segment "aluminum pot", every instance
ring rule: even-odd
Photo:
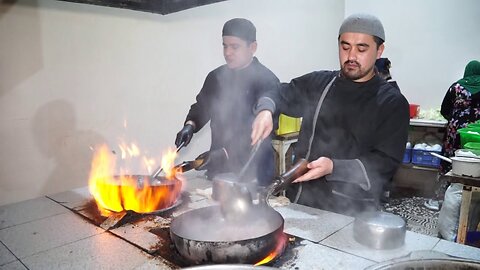
[[[173,219],[170,228],[170,236],[175,247],[182,257],[190,263],[195,265],[208,263],[223,264],[239,263],[240,264],[255,264],[263,259],[278,248],[279,241],[283,239],[283,233],[284,221],[282,216],[270,207],[258,205],[250,209],[248,215],[239,220],[234,221],[225,219],[221,211],[220,206],[215,205],[189,211]]]
[[[270,267],[264,266],[244,265],[238,264],[220,264],[216,265],[210,265],[202,266],[188,267],[183,269],[196,270],[270,270],[279,269],[277,268]]]
[[[453,270],[471,270],[480,269],[480,261],[478,261],[467,259],[450,256],[443,253],[427,250],[429,251],[415,251],[406,256],[367,267],[365,270],[393,270],[416,269],[442,270],[446,269]]]
[[[360,243],[371,248],[378,249],[392,249],[400,247],[404,244],[406,232],[406,222],[400,217],[394,214],[378,211],[373,211],[369,212],[364,212],[356,216],[353,227],[354,232],[353,232],[355,240]]]
[[[480,177],[480,160],[479,158],[455,156],[455,157],[448,158],[443,156],[436,153],[429,153],[432,155],[451,163],[452,165],[452,173],[457,175],[464,176],[476,177]]]

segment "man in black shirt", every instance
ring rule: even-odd
[[[307,158],[309,171],[295,180],[287,192],[287,196],[294,202],[331,211],[352,215],[356,212],[377,209],[384,188],[397,169],[402,159],[406,142],[409,123],[409,104],[400,91],[375,74],[374,67],[376,59],[380,58],[384,49],[385,34],[382,24],[376,17],[366,14],[358,14],[347,17],[340,28],[338,39],[339,55],[341,71],[316,71],[294,79],[289,83],[282,84],[280,90],[270,92],[259,100],[252,136],[252,144],[272,131],[272,114],[278,111],[290,116],[303,118],[299,139],[295,150],[296,158]]]
[[[226,22],[222,30],[223,52],[226,63],[209,73],[200,92],[196,98],[196,102],[191,107],[185,120],[183,129],[178,132],[175,143],[177,147],[181,144],[188,145],[194,134],[210,121],[211,133],[211,149],[198,157],[205,160],[202,166],[196,169],[201,170],[207,169],[207,177],[211,179],[217,174],[230,172],[238,173],[246,162],[251,150],[250,141],[250,135],[252,131],[252,124],[255,117],[253,110],[258,99],[268,91],[277,88],[279,84],[279,80],[269,69],[262,65],[254,55],[257,49],[256,34],[256,27],[247,19],[236,18]],[[257,178],[259,185],[268,185],[273,178],[274,172],[274,156],[270,134],[266,134],[267,139],[262,143],[248,172],[245,177],[251,180]]]

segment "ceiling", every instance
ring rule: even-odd
[[[136,10],[140,11],[156,13],[164,15],[167,14],[181,11],[187,9],[223,1],[227,0],[59,0],[62,1],[72,2],[96,5]]]

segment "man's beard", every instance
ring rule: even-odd
[[[358,62],[352,61],[346,61],[343,66],[341,70],[341,72],[344,77],[353,81],[360,79],[364,77],[368,74],[369,74],[373,67],[371,69],[367,70],[366,71],[362,69],[362,67]],[[357,65],[358,68],[354,70],[348,70],[346,67],[347,63],[348,65],[349,63],[353,63]]]

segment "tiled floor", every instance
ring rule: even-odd
[[[0,270],[27,269],[138,269],[172,269],[161,260],[154,259],[145,252],[90,223],[68,209],[48,198],[43,197],[36,199],[0,207],[0,266]]]
[[[0,270],[29,269],[172,269],[172,265],[159,257],[153,257],[140,249],[134,240],[128,241],[122,239],[122,231],[105,231],[85,220],[69,209],[81,210],[88,193],[84,188],[15,204],[0,206]],[[467,247],[411,231],[407,232],[406,245],[394,250],[376,250],[368,249],[353,240],[353,218],[302,206],[293,204],[276,208],[284,216],[286,232],[304,239],[305,243],[300,247],[294,264],[297,269],[315,269],[321,261],[323,269],[360,269],[378,262],[406,255],[413,251],[422,250],[434,250],[454,256],[458,256],[480,260],[480,249]],[[211,201],[192,195],[189,207],[197,208],[211,205]],[[205,181],[190,181],[190,190],[204,189],[208,187]],[[141,242],[151,243],[151,239],[137,237],[135,228],[128,228]],[[181,214],[180,209],[174,216]],[[287,266],[280,269],[292,269]]]
[[[439,236],[438,235],[438,230],[437,226],[439,214],[439,212],[430,210],[424,207],[424,202],[429,198],[411,196],[413,197],[407,197],[393,198],[388,202],[383,205],[385,211],[398,215],[405,219],[409,231],[415,232],[435,237]]]

